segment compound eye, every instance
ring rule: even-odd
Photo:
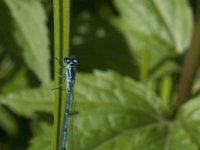
[[[68,58],[64,58],[64,62],[66,63],[70,63],[71,60]]]
[[[73,60],[74,64],[78,64],[79,62],[79,60],[77,59],[75,59]]]

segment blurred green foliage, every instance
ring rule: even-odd
[[[175,90],[180,74],[181,66],[187,49],[189,45],[193,27],[193,19],[192,10],[187,0],[170,0],[166,1],[156,0],[103,0],[99,1],[83,0],[71,0],[71,55],[77,56],[81,61],[75,88],[75,96],[78,112],[76,119],[78,135],[77,139],[81,150],[180,150],[198,150],[200,146],[200,117],[200,85],[200,73],[196,77],[191,100],[179,110],[174,120],[171,119],[171,112],[176,95]],[[53,63],[54,59],[53,52],[53,21],[52,0],[0,0],[0,107],[0,150],[48,150],[52,148],[53,98]]]

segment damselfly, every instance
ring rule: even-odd
[[[71,100],[71,96],[73,88],[75,81],[76,71],[76,67],[79,63],[78,59],[77,59],[73,57],[66,57],[68,58],[64,58],[65,70],[66,86],[67,86],[66,91],[66,100],[64,116],[63,123],[62,132],[60,140],[61,144],[61,150],[66,150],[68,138],[68,132],[74,132],[72,131],[68,131],[69,113],[71,112],[70,103],[72,103]],[[70,121],[72,121],[71,126],[73,126],[73,119]],[[73,136],[72,134],[71,136]]]

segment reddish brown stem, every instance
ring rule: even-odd
[[[184,66],[183,67],[181,75],[180,82],[178,86],[177,101],[176,99],[175,108],[173,114],[174,117],[177,111],[185,102],[189,100],[190,95],[193,83],[194,78],[198,68],[200,57],[200,12],[200,3],[199,3],[197,11],[196,21],[194,30],[191,43],[186,57]]]

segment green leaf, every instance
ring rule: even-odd
[[[150,68],[154,67],[159,63],[161,63],[165,59],[177,55],[177,53],[181,53],[186,50],[190,41],[193,26],[192,22],[192,12],[189,5],[187,0],[169,0],[165,1],[157,0],[121,0],[114,0],[115,4],[121,16],[114,20],[114,23],[124,34],[131,48],[132,52],[138,56],[136,59],[140,62],[142,51],[148,49],[150,52],[151,59]]]
[[[28,0],[30,1],[24,0],[4,0],[0,2],[3,4],[2,8],[6,14],[2,15],[7,16],[6,20],[12,20],[12,25],[5,25],[11,21],[4,23],[2,27],[3,27],[2,32],[3,30],[8,31],[8,34],[3,34],[6,38],[3,40],[6,45],[7,50],[14,51],[18,56],[22,50],[22,55],[24,60],[30,69],[35,73],[42,83],[47,83],[50,81],[49,60],[49,49],[48,34],[46,26],[46,18],[45,13],[40,1],[36,0]],[[9,43],[12,41],[14,45],[18,45],[19,49],[11,44]],[[12,39],[10,42],[9,39]]]
[[[30,142],[30,145],[28,149],[26,150],[51,150],[52,148],[52,132],[53,134],[52,129],[53,131],[52,125],[50,125],[46,123],[42,122],[44,123],[40,123],[41,129],[40,134],[39,134],[33,138]]]
[[[196,143],[199,145],[200,145],[200,116],[200,96],[193,99],[192,99],[182,107],[178,114],[177,119],[179,121],[182,123],[185,129]]]
[[[12,78],[8,80],[5,81],[8,81],[4,83],[6,84],[2,87],[2,91],[0,92],[7,94],[10,92],[14,91],[17,92],[23,90],[21,89],[25,89],[29,87],[28,82],[27,71],[25,67],[23,68],[18,68],[17,72],[16,70],[12,70],[16,72],[15,73],[13,77],[14,78]],[[32,80],[33,82],[33,79]]]
[[[183,127],[182,124],[175,122],[174,123],[170,125],[170,132],[169,132],[165,142],[165,147],[164,145],[163,150],[184,150],[182,149],[187,150],[198,150],[199,148],[199,147],[193,140],[188,133]]]
[[[50,86],[45,86],[47,87],[42,87],[37,89],[33,89],[21,91],[22,92],[11,93],[5,96],[0,96],[0,104],[7,106],[10,109],[15,113],[21,116],[27,117],[28,118],[32,118],[37,116],[37,113],[41,112],[52,113],[53,111],[53,92],[50,88]]]
[[[77,108],[79,109],[79,115],[77,116],[77,120],[78,132],[80,132],[80,141],[81,149],[117,149],[119,145],[116,143],[121,143],[120,149],[137,149],[133,143],[137,136],[134,137],[135,133],[142,134],[138,132],[152,132],[148,130],[153,130],[155,126],[159,126],[164,118],[165,110],[162,104],[160,99],[147,88],[140,84],[135,82],[128,78],[123,78],[117,74],[111,72],[105,73],[99,72],[95,72],[95,76],[89,75],[83,75],[77,80],[76,84],[78,85],[76,89]],[[145,139],[140,144],[144,142],[146,138],[140,137]],[[146,135],[151,134],[149,133],[145,133]],[[127,148],[123,148],[124,145]]]
[[[75,118],[75,142],[80,143],[74,146],[80,145],[80,150],[134,150],[197,150],[200,146],[199,140],[200,130],[199,131],[200,121],[199,117],[200,113],[200,102],[199,97],[184,105],[179,112],[175,120],[170,120],[169,115],[160,98],[157,97],[151,90],[127,77],[123,77],[116,73],[110,71],[106,72],[95,71],[95,74],[80,74],[78,75],[75,87],[75,98],[78,112]],[[40,148],[49,149],[51,144],[51,132],[49,128],[44,126],[44,131],[43,133],[40,127],[41,133],[37,135],[32,141],[31,148],[36,149]]]
[[[1,59],[0,66],[0,79],[1,85],[0,87],[3,88],[4,88],[4,84],[5,84],[11,79],[12,75],[16,73],[18,68],[17,67],[15,63],[12,59],[11,57],[6,54],[2,54],[4,55],[0,56],[0,61]]]
[[[129,78],[124,78],[115,73],[111,72],[104,73],[96,71],[94,75],[79,75],[77,81],[75,91],[75,98],[77,101],[78,112],[76,125],[77,125],[79,134],[78,139],[82,150],[89,150],[93,149],[98,150],[109,150],[113,149],[118,150],[159,150],[182,150],[184,147],[187,150],[197,150],[198,146],[192,139],[179,121],[170,121],[168,118],[169,116],[160,99],[152,91],[141,84],[133,81]]]
[[[148,77],[152,80],[152,81],[157,79],[157,80],[164,76],[168,75],[172,73],[176,73],[176,74],[180,72],[181,68],[180,67],[177,63],[171,61],[167,61],[167,62],[162,63],[164,64],[159,65],[152,69],[150,73],[152,74]]]
[[[9,135],[16,135],[18,131],[17,128],[17,123],[15,119],[4,107],[0,106],[0,124],[1,128],[5,130]]]

